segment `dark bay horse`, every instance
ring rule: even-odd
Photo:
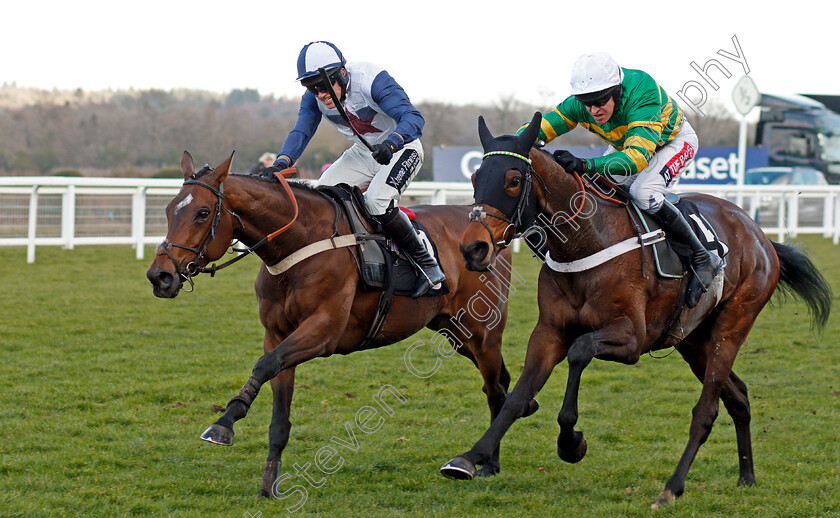
[[[191,154],[185,152],[180,164],[186,180],[178,195],[167,205],[168,233],[147,273],[156,297],[175,298],[184,282],[225,253],[234,238],[254,249],[263,262],[255,283],[260,319],[265,328],[263,347],[265,354],[257,361],[250,378],[227,406],[225,412],[201,437],[215,444],[232,445],[234,422],[245,416],[262,385],[270,380],[273,395],[273,412],[269,433],[269,451],[260,495],[272,496],[281,468],[281,455],[290,437],[290,411],[296,366],[313,358],[355,352],[364,338],[377,309],[380,292],[362,290],[353,251],[349,248],[326,251],[303,260],[277,276],[270,273],[265,265],[273,265],[309,244],[330,238],[336,234],[352,234],[346,216],[337,214],[334,203],[312,188],[297,182],[272,183],[257,177],[229,174],[233,154],[215,169],[207,167],[196,173]],[[366,348],[380,347],[405,339],[426,326],[443,334],[458,352],[471,360],[480,370],[492,419],[498,414],[506,398],[510,377],[501,355],[501,339],[506,320],[510,270],[489,276],[465,270],[457,245],[468,221],[468,207],[423,206],[414,208],[417,217],[434,238],[451,293],[443,296],[395,297],[385,325]],[[470,312],[479,293],[484,304],[492,304],[500,319],[488,319],[483,306]],[[498,451],[487,462],[487,475],[499,471]],[[257,246],[268,235],[277,237]]]
[[[523,372],[497,418],[473,448],[440,468],[444,476],[466,480],[496,451],[504,434],[546,382],[554,367],[567,357],[570,369],[563,403],[559,415],[558,455],[566,462],[580,462],[588,448],[582,432],[575,430],[578,414],[578,394],[582,371],[594,358],[634,365],[646,351],[675,346],[702,384],[701,394],[692,414],[688,443],[673,473],[653,503],[654,507],[673,502],[684,490],[687,473],[700,447],[709,436],[721,399],[735,423],[740,474],[738,484],[755,484],[750,431],[750,407],[745,383],[732,371],[733,362],[758,315],[779,285],[804,299],[818,328],[824,326],[831,307],[831,289],[806,255],[792,247],[771,242],[758,225],[736,205],[711,196],[696,194],[690,196],[721,239],[730,247],[724,272],[715,281],[696,307],[683,310],[675,335],[661,338],[677,301],[682,280],[658,278],[649,246],[645,263],[638,249],[583,271],[556,271],[544,263],[538,281],[539,320],[529,339]],[[565,172],[547,152],[533,148],[541,118],[538,112],[523,135],[494,138],[480,118],[479,131],[485,155],[474,177],[477,204],[460,244],[468,269],[478,271],[489,270],[513,233],[523,233],[533,219],[543,224],[551,260],[561,264],[581,260],[615,244],[637,236],[625,210],[595,195],[580,178]]]

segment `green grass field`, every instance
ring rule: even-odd
[[[489,416],[478,372],[461,356],[442,358],[423,346],[412,358],[421,367],[443,362],[433,377],[421,379],[409,373],[402,359],[408,347],[431,332],[379,350],[313,361],[298,367],[290,443],[284,454],[284,472],[294,475],[293,464],[312,464],[317,451],[335,437],[347,439],[345,426],[385,383],[396,388],[406,399],[374,434],[355,430],[358,452],[340,448],[344,463],[334,474],[316,476],[314,488],[298,477],[281,485],[281,491],[299,483],[307,487],[307,499],[293,516],[748,516],[813,517],[840,516],[840,317],[833,315],[823,335],[812,333],[804,304],[779,299],[763,312],[734,367],[750,388],[757,486],[736,488],[738,474],[734,427],[722,406],[715,428],[689,473],[685,494],[674,506],[654,512],[648,507],[672,472],[686,442],[691,411],[701,387],[677,353],[657,360],[646,355],[635,367],[594,361],[583,375],[579,428],[586,433],[590,452],[580,464],[567,465],[556,457],[557,416],[565,382],[566,364],[559,365],[539,397],[542,407],[536,415],[515,423],[501,445],[502,473],[494,478],[455,483],[440,476],[437,469],[453,456],[467,450],[488,426]],[[197,437],[218,415],[213,405],[224,406],[246,380],[263,347],[252,284],[259,264],[249,259],[211,278],[199,276],[195,293],[183,293],[173,300],[156,300],[144,275],[150,259],[138,262],[131,247],[38,248],[36,264],[25,264],[25,249],[0,249],[0,508],[0,516],[54,517],[58,516],[271,517],[288,515],[300,492],[284,500],[256,498],[265,461],[271,408],[270,391],[265,387],[246,418],[237,424],[235,445],[229,449],[202,442]],[[521,372],[526,342],[536,319],[536,261],[522,253],[513,262],[528,281],[513,297],[503,351],[514,381]],[[835,290],[840,294],[840,249],[821,237],[801,240]]]

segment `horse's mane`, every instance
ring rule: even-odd
[[[258,181],[270,185],[278,187],[281,185],[279,181],[265,178],[260,176],[247,173],[231,173],[230,176],[233,176]],[[311,192],[317,192],[317,188],[308,182],[302,179],[287,179],[289,185],[294,189],[298,189]]]
[[[547,174],[553,173],[557,173],[562,169],[553,158],[552,154],[543,148],[531,148],[539,152],[546,161],[539,165],[547,169],[543,172]]]

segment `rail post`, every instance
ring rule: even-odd
[[[35,260],[35,244],[37,224],[38,198],[39,185],[33,185],[31,193],[29,206],[27,244],[27,263],[32,264]]]

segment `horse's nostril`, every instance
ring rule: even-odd
[[[470,245],[468,248],[469,255],[473,260],[478,262],[483,261],[486,257],[489,250],[489,247],[487,243],[479,241]]]
[[[170,287],[173,283],[173,278],[172,274],[166,271],[155,271],[150,269],[147,273],[147,277],[151,284],[155,287],[162,289],[166,289]]]
[[[173,282],[173,277],[171,273],[163,271],[158,274],[157,278],[158,282],[157,283],[160,288],[165,289],[169,288]]]

